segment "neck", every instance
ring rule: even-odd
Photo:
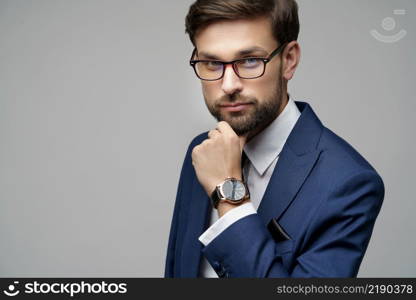
[[[266,123],[253,130],[246,134],[246,143],[248,142],[272,123],[282,112],[286,106],[288,102],[289,98],[287,94],[288,93],[284,93],[285,96],[282,98],[280,106],[276,115],[273,119]]]

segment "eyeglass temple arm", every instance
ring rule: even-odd
[[[284,48],[287,44],[288,43],[284,43],[281,45],[271,53],[267,59],[268,60],[270,60],[272,58],[276,55],[280,53]]]
[[[195,49],[197,48],[194,48],[191,55],[190,59],[190,63],[192,66],[192,61],[194,57],[194,55],[195,55],[197,50]]]

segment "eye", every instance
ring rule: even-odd
[[[248,58],[240,61],[239,64],[241,67],[248,68],[255,68],[261,65],[262,62],[261,59],[257,58]]]
[[[217,61],[204,61],[206,62],[201,62],[202,66],[208,70],[212,71],[216,71],[221,69],[223,64]]]

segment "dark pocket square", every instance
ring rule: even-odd
[[[273,217],[269,223],[267,227],[274,240],[277,242],[281,242],[286,240],[290,240],[291,239],[290,237],[275,219]]]

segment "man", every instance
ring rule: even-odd
[[[384,186],[381,178],[369,163],[347,143],[324,126],[307,103],[294,101],[287,93],[287,85],[294,75],[300,59],[300,47],[297,41],[299,29],[298,8],[295,0],[198,0],[191,7],[186,19],[186,29],[195,48],[190,63],[201,80],[205,102],[210,112],[219,122],[215,128],[196,137],[189,146],[181,173],[170,233],[165,272],[165,277],[353,277],[357,275],[384,197]]]

